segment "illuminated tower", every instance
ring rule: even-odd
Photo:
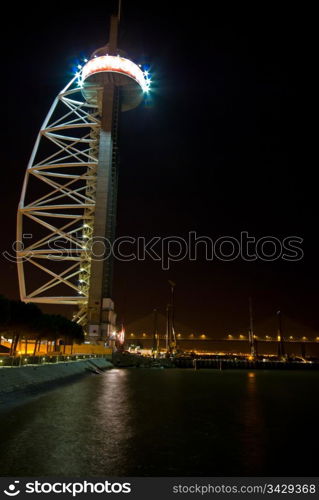
[[[22,301],[55,304],[67,304],[79,307],[73,319],[85,326],[90,340],[104,341],[111,337],[116,319],[112,297],[113,265],[109,250],[114,238],[115,230],[118,164],[117,132],[119,113],[133,109],[142,101],[144,93],[148,93],[150,82],[147,72],[125,57],[117,47],[119,17],[111,16],[109,44],[95,51],[83,67],[79,65],[75,77],[57,96],[39,132],[25,176],[17,217],[17,251],[20,294]]]

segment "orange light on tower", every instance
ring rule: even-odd
[[[121,345],[124,345],[125,341],[125,330],[123,324],[122,327],[119,333],[118,334],[118,340]]]
[[[140,86],[144,93],[149,90],[149,80],[145,78],[145,75],[141,69],[134,63],[128,59],[118,56],[105,55],[105,56],[96,57],[87,62],[82,71],[82,81],[86,80],[86,79],[94,74],[99,73],[119,73],[117,74],[128,76],[136,81]]]

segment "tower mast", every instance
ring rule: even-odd
[[[116,328],[116,316],[112,297],[113,267],[113,260],[110,250],[115,237],[117,188],[118,178],[118,157],[117,142],[119,103],[120,97],[118,88],[113,84],[104,84],[101,111],[101,125],[99,141],[99,152],[96,185],[96,199],[95,218],[93,234],[94,245],[105,242],[108,247],[103,259],[91,259],[91,275],[88,302],[88,334],[94,340],[102,342],[112,337],[112,333]],[[110,24],[110,33],[108,45],[94,52],[93,56],[105,55],[116,56],[117,50],[119,21],[118,16],[111,15]]]
[[[278,351],[278,357],[283,358],[285,357],[285,350],[283,334],[282,329],[282,314],[281,310],[278,310],[276,314],[277,314],[277,331]]]

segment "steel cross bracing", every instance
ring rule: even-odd
[[[95,202],[96,179],[99,146],[100,118],[98,110],[84,100],[76,76],[57,96],[40,130],[27,168],[17,215],[17,252],[19,283],[21,300],[29,302],[76,305],[79,309],[74,320],[85,325],[90,280],[91,254],[88,244],[93,233]],[[38,273],[36,280],[34,277],[35,268]]]

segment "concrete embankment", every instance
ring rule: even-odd
[[[98,373],[104,370],[112,368],[113,364],[109,361],[103,358],[92,358],[84,360],[65,362],[51,364],[33,365],[18,367],[4,367],[0,369],[0,395],[2,396],[24,392],[30,390],[39,390],[48,388],[61,382],[70,380],[90,372]]]

